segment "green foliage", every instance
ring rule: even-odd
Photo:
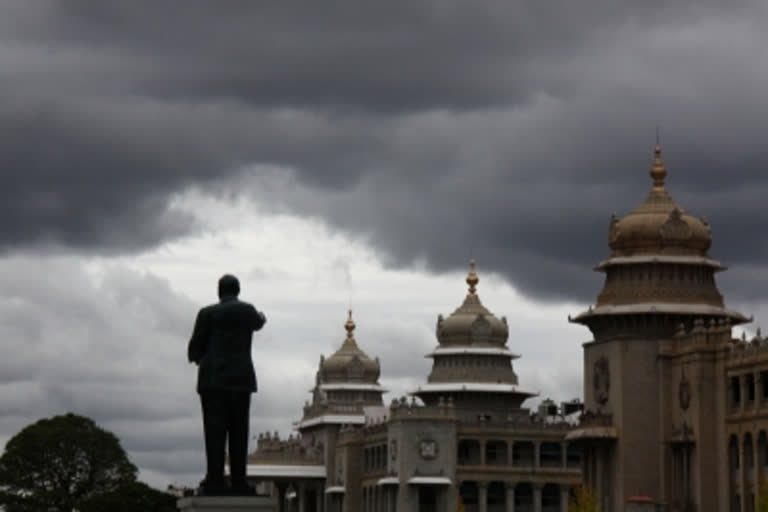
[[[26,427],[9,440],[0,459],[0,504],[4,505],[7,512],[71,512],[96,495],[114,491],[124,484],[135,482],[137,469],[128,459],[116,436],[98,427],[91,419],[72,414],[67,414],[39,421]]]
[[[115,512],[176,512],[176,502],[177,498],[167,493],[156,490],[141,482],[131,482],[123,485],[112,491],[94,496],[80,506],[79,512],[102,512],[106,511]]]
[[[764,478],[761,482],[758,489],[757,503],[756,504],[755,512],[768,512],[768,478]]]
[[[599,506],[595,497],[590,489],[584,485],[576,487],[568,508],[569,512],[600,512]]]

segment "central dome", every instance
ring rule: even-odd
[[[320,372],[322,383],[363,383],[376,384],[380,375],[380,365],[378,359],[370,359],[357,345],[353,332],[356,326],[352,317],[352,312],[350,309],[347,321],[344,326],[347,334],[342,346],[331,356],[327,359],[321,359]]]
[[[476,286],[479,280],[475,270],[475,264],[472,260],[466,281],[469,286],[469,291],[462,305],[446,318],[438,317],[437,337],[441,346],[475,346],[504,347],[508,338],[508,327],[505,319],[500,320],[483,306],[476,292]]]
[[[709,224],[705,218],[697,218],[689,214],[673,200],[665,188],[664,183],[667,171],[661,159],[661,147],[656,145],[654,163],[650,171],[653,181],[653,187],[646,199],[632,212],[620,220],[616,216],[612,216],[609,234],[609,245],[613,252],[612,256],[632,256],[644,254],[692,255],[706,257],[711,243],[711,233]]]

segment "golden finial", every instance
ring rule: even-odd
[[[352,318],[352,311],[350,308],[348,311],[348,318],[344,326],[347,332],[347,339],[353,339],[353,332],[355,329],[356,325],[353,319]]]
[[[667,172],[661,158],[661,147],[658,140],[658,135],[657,137],[657,143],[654,150],[655,156],[653,165],[650,171],[650,174],[653,180],[654,189],[664,189],[664,183]]]
[[[479,280],[475,270],[476,266],[474,260],[470,260],[469,266],[470,268],[469,272],[467,276],[466,281],[469,286],[469,295],[476,295],[476,285],[478,284]]]

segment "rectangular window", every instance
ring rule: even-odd
[[[740,404],[741,400],[741,389],[740,380],[738,376],[730,377],[731,402],[732,405],[736,406]]]
[[[750,373],[745,375],[746,390],[747,398],[746,396],[748,402],[753,402],[755,398],[755,384],[754,375]]]
[[[768,371],[760,371],[761,392],[761,396],[763,400],[768,400]]]

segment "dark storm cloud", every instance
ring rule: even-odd
[[[2,3],[0,47],[0,246],[6,249],[49,242],[103,252],[141,249],[196,229],[192,219],[167,206],[175,194],[191,186],[224,193],[243,170],[260,164],[286,170],[295,182],[277,198],[254,190],[260,201],[304,214],[321,215],[336,227],[367,237],[394,266],[422,259],[434,270],[455,269],[473,253],[486,268],[500,271],[528,295],[589,300],[600,285],[588,268],[607,254],[606,231],[611,212],[626,213],[646,195],[654,126],[661,123],[671,192],[688,209],[711,220],[715,237],[713,255],[735,266],[764,260],[768,249],[761,239],[768,222],[760,207],[768,156],[763,142],[768,116],[763,90],[768,77],[765,55],[767,8],[763,2],[647,2],[628,9],[615,2],[593,0],[585,3],[451,2],[324,3],[299,7],[293,3],[133,2]],[[266,186],[260,169],[254,183]],[[735,295],[748,292],[733,284]]]

